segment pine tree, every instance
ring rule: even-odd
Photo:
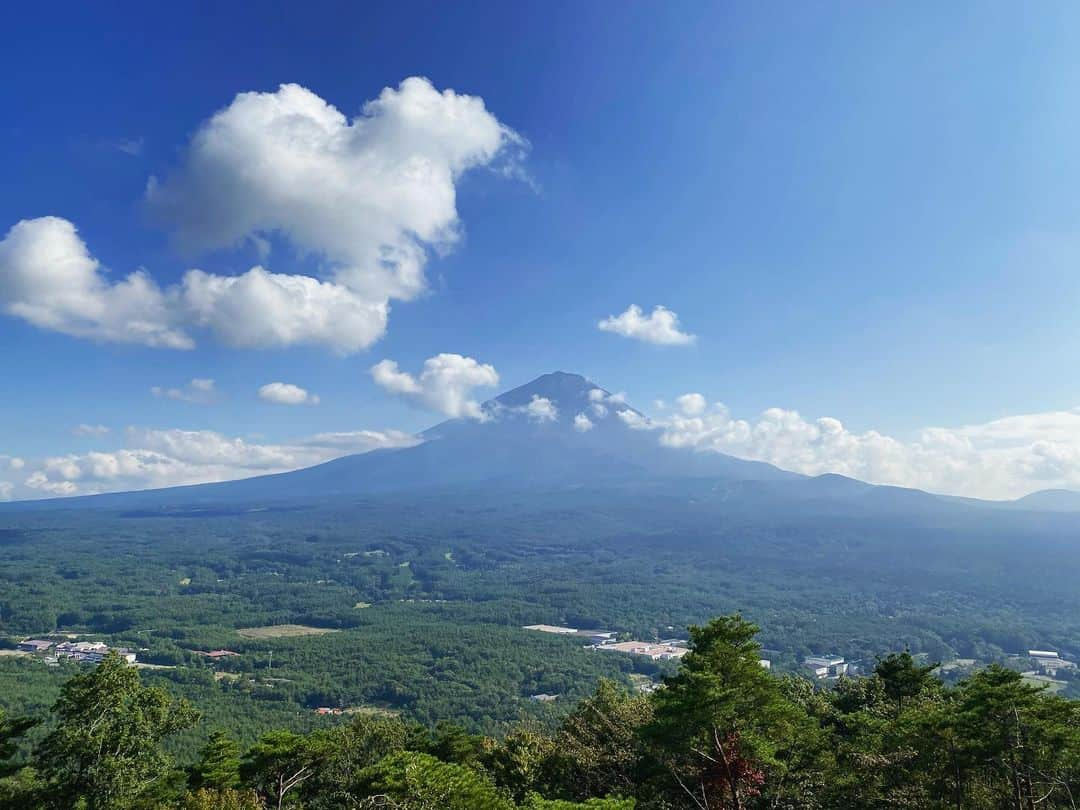
[[[666,759],[666,766],[682,793],[682,803],[703,810],[722,807],[743,810],[752,798],[761,795],[771,777],[778,787],[784,777],[786,756],[807,723],[805,714],[783,696],[780,683],[759,664],[759,645],[754,641],[758,628],[737,615],[717,618],[704,627],[690,627],[691,652],[683,657],[680,672],[665,680],[665,687],[655,694],[656,715],[648,733]]]
[[[81,805],[88,810],[123,810],[147,794],[170,773],[171,762],[160,746],[165,738],[197,723],[199,715],[186,701],[173,699],[164,689],[142,686],[137,670],[111,652],[96,668],[71,678],[64,686],[52,710],[58,726],[42,741],[36,752],[36,763],[45,783],[46,801],[58,807],[68,808]]]
[[[199,762],[193,767],[192,781],[195,786],[215,789],[222,788],[236,788],[240,783],[240,745],[223,730],[216,730],[211,733],[207,743],[201,750]]]

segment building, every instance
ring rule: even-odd
[[[541,624],[525,626],[523,629],[531,630],[548,633],[563,635],[576,635],[579,631],[574,628]]]
[[[578,630],[575,635],[584,639],[593,645],[605,644],[614,641],[616,637],[616,633],[608,631],[588,630]]]
[[[847,673],[848,666],[843,657],[832,655],[809,656],[804,659],[803,665],[810,670],[817,678],[822,679],[841,676]]]
[[[771,670],[771,660],[765,659],[759,659],[759,663],[762,667],[766,669]]]
[[[542,624],[523,626],[523,629],[567,636],[572,636],[584,639],[590,644],[603,644],[614,640],[616,636],[614,632],[602,630],[588,630]]]
[[[232,651],[220,649],[207,652],[197,651],[197,654],[201,655],[207,658],[216,660],[227,657],[239,656],[239,653]]]
[[[134,664],[136,660],[136,654],[129,650],[121,648],[111,648],[103,642],[63,642],[56,645],[54,652],[58,658],[67,658],[82,663],[98,664],[111,652],[115,652],[129,664]]]
[[[679,659],[689,651],[686,647],[676,646],[669,644],[638,641],[629,641],[603,644],[595,647],[595,649],[618,652],[628,654],[645,656],[653,660],[666,660]]]
[[[48,640],[32,639],[28,639],[17,644],[20,651],[38,654],[44,653],[52,647],[54,642]]]
[[[558,699],[558,695],[542,693],[538,694],[532,695],[530,699],[537,702],[547,703],[556,701]]]
[[[1075,662],[1066,660],[1061,658],[1059,653],[1051,651],[1039,650],[1029,650],[1028,654],[1035,669],[1046,673],[1053,676],[1062,670],[1072,669],[1076,667]]]

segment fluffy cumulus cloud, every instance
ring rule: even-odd
[[[371,368],[371,375],[376,384],[391,393],[416,403],[425,408],[452,418],[464,418],[485,421],[491,417],[473,395],[474,389],[495,387],[500,379],[493,366],[480,363],[472,358],[456,354],[444,353],[427,359],[419,376],[401,371],[395,361],[386,359]]]
[[[583,433],[591,430],[594,426],[594,424],[590,418],[584,413],[579,413],[574,416],[573,425],[574,429]]]
[[[645,315],[638,305],[632,304],[622,313],[616,316],[610,316],[597,323],[600,330],[614,333],[628,338],[659,345],[685,345],[695,343],[696,336],[682,331],[677,314],[663,306],[657,305],[649,315]]]
[[[626,405],[627,399],[625,392],[611,393],[599,388],[593,388],[588,391],[589,409],[595,419],[603,419],[608,416],[609,410],[613,408],[617,410]]]
[[[143,270],[118,279],[110,277],[69,222],[56,216],[18,222],[0,244],[0,308],[39,327],[84,338],[190,350],[202,331],[229,345],[258,348],[312,343],[346,354],[368,347],[385,333],[391,300],[411,300],[426,289],[424,269],[430,253],[450,251],[462,232],[456,208],[456,185],[463,172],[485,165],[510,174],[517,173],[527,144],[486,109],[483,99],[433,87],[426,79],[409,78],[396,88],[387,88],[352,121],[314,93],[298,85],[283,85],[276,93],[242,93],[197,130],[180,166],[162,181],[151,179],[146,194],[148,207],[181,245],[199,251],[252,242],[266,258],[273,235],[289,243],[299,255],[314,257],[321,268],[320,276],[277,274],[258,266],[232,277],[190,269],[177,284],[162,288]]]
[[[238,276],[220,276],[193,269],[186,273],[181,284],[171,292],[186,322],[209,331],[225,345],[247,348],[274,348],[301,344],[325,346],[341,354],[351,353],[370,346],[385,333],[390,302],[358,295],[343,285],[302,275],[275,274],[257,266]]]
[[[0,304],[7,314],[19,317],[35,325],[74,336],[108,342],[135,343],[157,348],[190,349],[195,346],[194,332],[205,330],[227,345],[250,348],[282,347],[297,344],[323,345],[343,354],[369,346],[385,332],[389,302],[360,297],[342,285],[301,275],[273,274],[258,266],[238,276],[220,276],[193,269],[184,274],[181,283],[162,289],[143,271],[136,272],[119,281],[111,280],[77,233],[73,223],[56,217],[45,217],[17,223],[0,243]]]
[[[210,404],[216,400],[217,392],[214,379],[205,378],[194,378],[181,387],[170,387],[154,386],[149,390],[154,397],[198,404]]]
[[[285,405],[315,405],[319,403],[319,397],[296,385],[282,382],[273,382],[260,387],[258,394],[261,399],[273,403]]]
[[[195,430],[128,428],[125,437],[126,447],[113,451],[62,455],[28,463],[18,479],[7,478],[0,487],[0,497],[36,497],[76,495],[221,481],[286,471],[319,463],[336,457],[387,447],[405,447],[419,443],[415,436],[398,431],[361,431],[319,434],[285,444],[260,443],[211,431]]]
[[[1080,409],[1008,417],[985,423],[951,428],[932,427],[921,430],[905,441],[873,430],[855,433],[831,416],[809,420],[793,410],[770,408],[752,420],[735,418],[722,403],[708,404],[696,394],[678,398],[679,412],[639,425],[656,430],[660,441],[668,446],[720,452],[744,458],[765,461],[782,468],[811,475],[837,473],[875,483],[913,487],[936,492],[987,498],[1013,498],[1044,488],[1080,489]]]
[[[687,393],[676,398],[676,405],[683,414],[690,417],[702,415],[707,407],[707,402],[704,396],[698,393]]]
[[[191,349],[195,343],[184,329],[168,297],[145,272],[138,271],[118,280],[109,279],[100,264],[90,253],[71,222],[52,216],[17,222],[0,242],[0,307],[9,315],[21,318],[39,327],[82,338],[177,349]]]
[[[557,406],[548,398],[539,396],[534,394],[529,402],[524,408],[525,412],[530,420],[538,422],[552,422],[557,421],[559,412]]]
[[[629,408],[627,408],[616,411],[616,415],[622,423],[631,429],[636,430],[648,430],[654,427],[653,422],[642,414]]]

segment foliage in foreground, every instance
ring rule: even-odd
[[[820,691],[799,678],[776,679],[758,664],[757,628],[735,615],[690,630],[692,650],[662,689],[650,696],[629,694],[604,681],[552,733],[524,724],[498,740],[442,723],[432,731],[393,716],[362,715],[343,725],[306,734],[269,732],[244,753],[227,731],[214,731],[194,766],[184,771],[170,765],[161,741],[199,721],[196,710],[159,688],[148,687],[116,656],[66,682],[48,720],[52,729],[24,762],[14,762],[18,739],[36,719],[0,719],[0,808],[240,810],[356,808],[362,810],[744,810],[755,808],[1074,808],[1080,793],[1080,705],[1024,683],[1018,673],[992,666],[954,687],[945,687],[906,653],[880,660],[874,675]]]

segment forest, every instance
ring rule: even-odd
[[[96,640],[137,651],[143,680],[197,704],[207,722],[172,734],[165,746],[186,764],[193,760],[213,726],[226,727],[245,746],[273,728],[308,734],[336,723],[315,710],[390,714],[429,728],[450,721],[473,733],[500,736],[523,720],[551,730],[604,679],[628,689],[654,685],[673,670],[671,663],[589,650],[578,640],[522,630],[523,625],[545,623],[615,632],[623,639],[685,638],[685,627],[738,611],[761,627],[760,640],[777,673],[800,673],[803,655],[839,654],[867,674],[878,657],[907,650],[922,664],[941,661],[950,684],[994,662],[1015,670],[1012,653],[1048,648],[1074,660],[1080,651],[1080,598],[1071,573],[1077,569],[1073,517],[1033,528],[1002,516],[983,526],[930,525],[899,517],[889,525],[846,519],[736,520],[705,501],[659,493],[522,492],[511,495],[473,491],[242,507],[122,512],[104,509],[0,511],[0,705],[11,717],[46,713],[79,665],[13,654],[22,638],[42,636]],[[1077,695],[1080,682],[1066,670],[1050,685],[1065,696]],[[311,635],[276,634],[272,629],[289,623],[310,628]],[[219,648],[237,654],[213,661],[201,654]],[[552,703],[530,699],[537,694],[558,695]],[[955,660],[975,661],[976,667],[955,668]]]
[[[138,671],[115,654],[66,680],[46,714],[0,717],[0,808],[246,810],[273,808],[395,808],[399,810],[616,810],[798,808],[1074,808],[1080,791],[1080,704],[1025,683],[1016,672],[992,664],[954,686],[945,686],[907,652],[879,658],[870,676],[819,689],[797,676],[776,677],[761,666],[756,626],[733,614],[689,629],[690,653],[651,695],[632,693],[604,679],[554,727],[521,721],[497,737],[475,734],[447,721],[428,727],[388,714],[363,714],[305,734],[282,729],[268,731],[244,747],[230,728],[214,728],[191,764],[180,768],[164,746],[170,737],[204,722],[197,707],[161,687],[142,684]],[[43,732],[29,748],[22,739],[37,727]]]

